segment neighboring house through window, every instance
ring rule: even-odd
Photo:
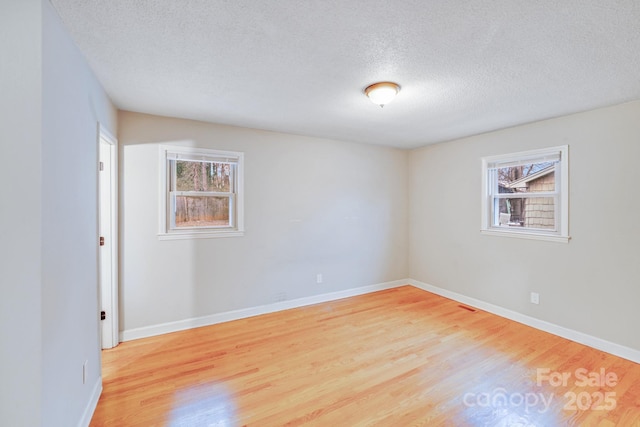
[[[243,153],[173,146],[161,146],[161,192],[160,239],[216,237],[239,236],[243,234]]]
[[[568,146],[509,154],[482,158],[483,187],[482,208],[482,231],[485,234],[506,235],[512,237],[519,237],[550,240],[568,241]]]

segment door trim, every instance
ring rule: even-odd
[[[104,305],[102,300],[103,290],[102,286],[107,286],[106,293],[110,295],[109,300],[105,302],[109,312],[105,320],[99,322],[108,322],[110,322],[111,335],[107,337],[102,337],[103,328],[101,323],[100,326],[101,348],[111,348],[117,346],[119,342],[119,299],[118,274],[119,270],[118,255],[119,242],[118,237],[119,233],[118,220],[118,141],[102,124],[98,123],[98,157],[100,162],[100,145],[104,143],[109,144],[110,156],[110,185],[111,189],[110,208],[110,215],[111,219],[110,224],[111,235],[110,247],[111,249],[109,254],[111,267],[111,283],[106,284],[102,283],[102,277],[101,272],[102,264],[100,254],[98,252],[99,266],[98,276],[99,290],[99,311]],[[98,192],[98,222],[100,231],[100,216],[101,212],[100,193]],[[98,190],[100,189],[100,175],[98,175]]]

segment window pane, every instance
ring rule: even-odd
[[[555,162],[541,162],[522,165],[499,168],[496,170],[498,182],[498,192],[502,194],[509,193],[548,192],[555,192]]]
[[[194,161],[176,160],[176,191],[198,191],[221,192],[232,192],[233,186],[233,165],[226,163],[202,162]]]
[[[555,205],[553,197],[527,197],[525,198],[495,199],[498,207],[497,225],[513,227],[543,229],[555,229]]]
[[[175,210],[175,224],[176,228],[185,227],[231,226],[230,219],[230,197],[194,196],[175,196],[176,203]]]

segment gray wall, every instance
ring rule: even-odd
[[[410,204],[410,277],[417,280],[626,346],[640,351],[637,303],[640,299],[639,226],[640,198],[636,196],[640,173],[640,101],[516,127],[414,150],[410,154],[409,196]],[[565,144],[569,144],[570,204],[569,232],[572,238],[569,244],[480,235],[481,157]],[[529,304],[530,291],[540,292],[540,305]]]
[[[67,34],[49,2],[45,0],[43,11],[43,63],[42,208],[42,294],[43,418],[48,425],[69,426],[78,423],[99,380],[101,363],[99,333],[97,242],[98,238],[97,203],[98,121],[115,134],[117,113],[87,65],[84,58]],[[88,374],[86,383],[82,385],[82,365],[88,360]]]
[[[75,426],[80,422],[100,382],[100,360],[98,320],[97,208],[97,125],[99,120],[115,134],[117,116],[115,110],[89,69],[83,57],[68,37],[50,3],[46,0],[26,1],[2,3],[1,43],[6,60],[1,65],[2,96],[0,102],[3,166],[0,170],[5,193],[1,206],[0,226],[2,287],[0,332],[2,330],[0,424],[9,426]],[[86,384],[82,383],[82,366],[87,360],[89,369]]]
[[[121,112],[119,118],[119,141],[121,145],[121,329],[127,330],[273,303],[285,293],[288,300],[407,278],[407,152],[394,149],[125,112]],[[157,236],[159,204],[159,143],[239,151],[245,152],[245,236],[232,238],[159,241]],[[324,284],[316,284],[317,273],[324,274]]]
[[[0,2],[0,51],[2,55],[0,62],[0,133],[2,140],[0,144],[0,157],[3,161],[0,170],[0,181],[3,187],[3,195],[0,204],[0,287],[3,293],[0,302],[0,424],[8,426],[39,426],[42,418],[40,409],[42,360],[41,355],[41,289],[40,285],[41,193],[41,96],[41,0],[22,0]]]

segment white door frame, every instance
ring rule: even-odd
[[[118,265],[118,140],[99,123],[98,128],[98,155],[100,163],[109,169],[107,174],[101,174],[99,166],[98,171],[98,200],[99,230],[100,236],[109,242],[103,247],[99,247],[99,290],[100,310],[106,311],[106,317],[100,324],[101,345],[103,349],[113,348],[119,344],[119,326]],[[104,202],[101,196],[101,189],[104,185],[108,185],[110,196]],[[111,218],[107,223],[103,224],[102,218]],[[103,158],[106,152],[109,157],[107,159]],[[102,182],[107,176],[109,182]],[[109,251],[103,254],[103,249]],[[103,269],[107,268],[108,272]]]

